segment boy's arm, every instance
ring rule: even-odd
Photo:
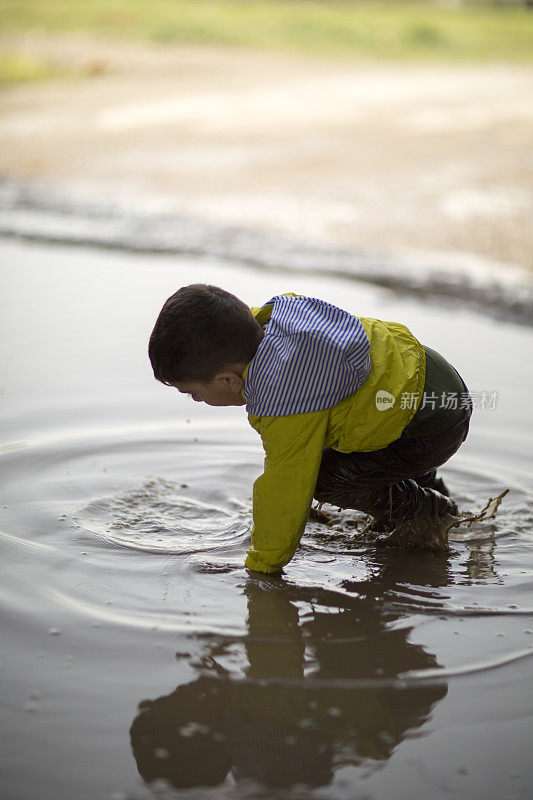
[[[291,559],[297,547],[307,521],[320,465],[329,416],[329,410],[279,417],[250,418],[251,425],[261,434],[266,455],[264,472],[255,482],[253,490],[253,515],[252,546],[248,551],[245,566],[250,569],[267,573],[277,572]]]

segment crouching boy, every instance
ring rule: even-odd
[[[421,344],[403,324],[355,316],[320,299],[287,294],[276,296],[260,308],[251,308],[222,288],[199,284],[181,288],[165,302],[150,338],[149,355],[156,379],[201,402],[216,406],[245,405],[250,423],[262,438],[265,454],[264,473],[254,482],[252,543],[245,562],[249,569],[269,573],[278,572],[292,558],[306,524],[313,498],[343,508],[356,509],[373,516],[375,530],[393,530],[400,524],[415,521],[436,521],[458,512],[436,470],[453,455],[467,436],[472,406],[468,391],[458,372],[437,352]]]

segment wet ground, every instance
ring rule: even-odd
[[[1,756],[3,795],[10,800],[193,798],[265,798],[353,800],[357,798],[526,798],[531,788],[533,609],[533,495],[530,355],[533,336],[529,328],[411,298],[352,280],[261,271],[213,259],[130,253],[5,241],[0,244],[2,275],[0,514],[2,645],[0,683],[3,725]],[[496,519],[453,534],[451,554],[380,551],[357,540],[357,515],[346,514],[336,528],[309,523],[300,549],[281,578],[263,578],[242,568],[251,522],[250,489],[262,466],[261,444],[241,408],[205,408],[154,382],[146,355],[147,339],[163,300],[181,284],[192,281],[217,282],[252,304],[289,290],[326,298],[358,314],[405,322],[422,342],[440,351],[459,369],[477,400],[468,441],[441,471],[462,509],[477,510],[490,497],[510,488]],[[483,392],[499,392],[495,407],[481,408]]]
[[[108,42],[75,35],[49,36],[38,30],[17,38],[4,35],[0,41],[5,50],[51,60],[84,77],[42,84],[10,87],[1,91],[0,174],[15,179],[77,191],[94,200],[117,198],[126,202],[149,201],[173,213],[212,220],[221,224],[293,234],[318,246],[347,248],[434,266],[445,272],[460,267],[463,271],[497,264],[502,271],[517,266],[531,270],[533,246],[531,219],[533,163],[531,156],[533,71],[529,65],[493,64],[380,64],[269,53],[226,47],[158,47],[140,43]]]
[[[463,256],[456,263],[448,255],[442,264],[432,258],[422,262],[411,256],[386,256],[382,253],[317,244],[300,236],[297,230],[284,234],[263,227],[229,226],[212,219],[163,211],[159,206],[142,205],[137,197],[133,202],[119,204],[115,197],[90,201],[77,193],[52,186],[0,179],[0,236],[22,241],[93,246],[133,253],[210,256],[225,261],[229,260],[265,271],[277,269],[286,276],[306,274],[359,280],[400,291],[404,295],[439,298],[455,307],[459,305],[478,309],[496,318],[533,325],[533,273],[523,269],[484,261],[471,261]]]

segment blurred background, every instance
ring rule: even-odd
[[[530,313],[532,249],[533,2],[443,0],[439,2],[300,0],[31,0],[0,0],[1,30],[0,233],[67,241],[100,242],[149,251],[208,253],[271,266],[355,274],[378,283],[465,297],[471,302]]]

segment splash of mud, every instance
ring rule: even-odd
[[[348,528],[355,529],[351,541],[407,550],[412,548],[441,552],[449,551],[449,533],[452,529],[464,526],[471,527],[473,523],[479,523],[494,519],[502,501],[510,489],[506,489],[494,498],[490,498],[482,509],[476,513],[464,511],[454,515],[449,513],[435,518],[416,517],[412,519],[393,522],[387,530],[377,529],[373,517],[360,516],[343,520],[341,516],[323,512],[321,503],[311,509],[310,520],[339,530],[340,520],[344,531]]]

